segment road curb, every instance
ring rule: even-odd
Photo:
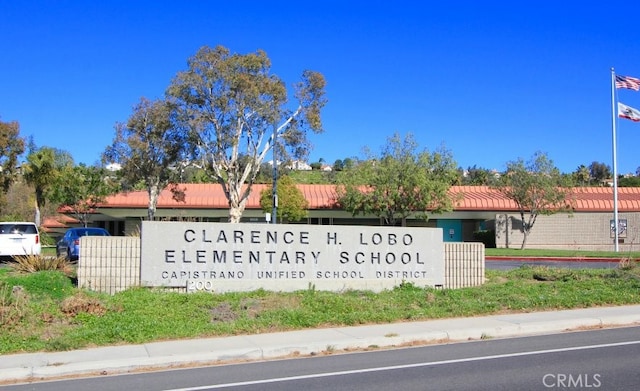
[[[307,330],[265,334],[149,343],[140,345],[114,346],[66,352],[38,353],[0,356],[0,384],[39,381],[75,376],[108,375],[137,372],[148,370],[273,359],[295,356],[307,356],[372,349],[377,349],[424,345],[428,344],[559,333],[584,329],[605,328],[640,325],[640,306],[594,308],[549,312],[519,313],[481,317],[440,319],[425,321]]]

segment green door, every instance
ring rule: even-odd
[[[462,220],[456,220],[450,219],[445,220],[439,219],[436,226],[443,229],[443,241],[448,242],[462,242]]]

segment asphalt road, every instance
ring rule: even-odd
[[[511,270],[525,265],[536,266],[543,266],[561,268],[580,269],[597,268],[595,269],[612,268],[617,268],[619,263],[616,261],[605,262],[593,261],[560,261],[562,260],[545,261],[523,260],[514,259],[512,260],[485,260],[485,268],[493,270]]]
[[[306,390],[365,390],[369,391],[434,390],[528,390],[571,389],[634,390],[640,389],[640,372],[636,369],[640,352],[640,326],[592,331],[585,331],[538,336],[455,343],[409,348],[241,364],[213,366],[190,369],[176,369],[159,372],[90,378],[7,386],[6,390],[65,391],[88,390],[96,391],[113,390],[170,390],[175,391],[218,390]]]

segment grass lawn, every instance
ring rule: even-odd
[[[480,287],[438,290],[406,284],[378,293],[363,291],[328,292],[311,289],[287,293],[281,293],[259,290],[251,292],[215,294],[205,292],[185,294],[142,288],[131,289],[111,296],[78,289],[70,276],[61,271],[41,271],[21,274],[9,268],[0,268],[0,354],[24,352],[69,350],[88,347],[173,339],[246,334],[331,326],[368,324],[529,311],[537,311],[640,303],[640,265],[621,263],[618,268],[577,270],[527,266],[508,271],[486,270],[486,283]]]
[[[629,259],[640,259],[640,251],[622,251],[618,252],[612,251],[590,251],[568,250],[530,249],[498,248],[485,248],[485,256],[525,257],[556,257],[561,258],[565,257],[570,258],[606,258]]]

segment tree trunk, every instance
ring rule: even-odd
[[[229,222],[232,223],[239,223],[242,215],[242,211],[238,207],[230,206],[229,213]]]
[[[35,222],[36,226],[40,227],[41,223],[41,214],[40,209],[36,203],[35,216]]]
[[[86,212],[84,212],[80,214],[80,219],[83,227],[88,227],[88,213]]]
[[[44,192],[38,188],[36,188],[35,210],[35,223],[39,228],[41,224],[41,206],[44,206],[44,198],[42,193]]]
[[[148,191],[149,195],[148,214],[148,221],[153,221],[154,219],[157,203],[159,196],[159,190],[157,186],[151,186]]]
[[[529,232],[530,231],[524,230],[523,233],[523,239],[521,247],[521,250],[525,249],[526,244]]]
[[[239,223],[241,219],[243,213],[245,209],[247,198],[240,199],[239,192],[235,191],[230,191],[229,196],[229,223]]]

